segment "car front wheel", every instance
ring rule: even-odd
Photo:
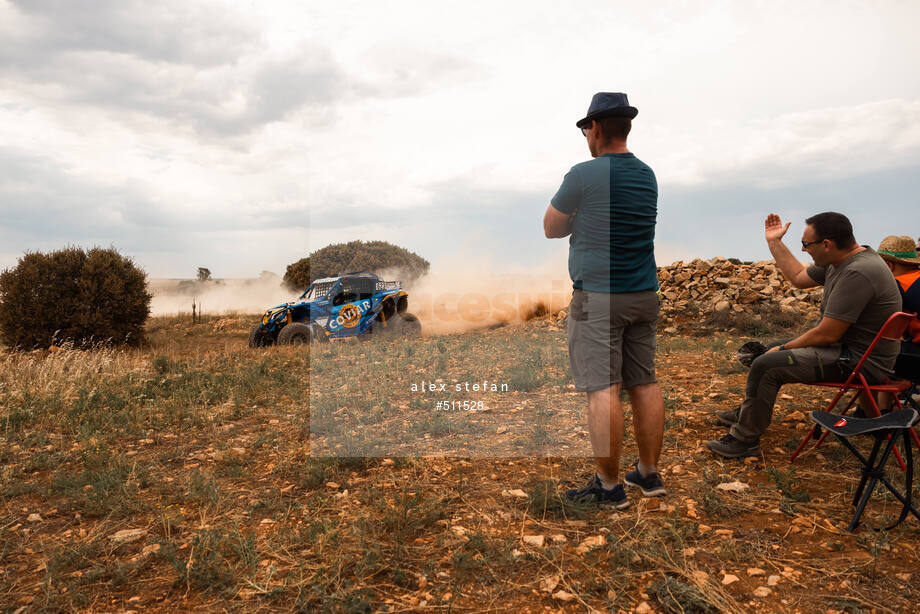
[[[311,340],[311,330],[305,323],[291,323],[284,326],[278,334],[278,345],[300,345],[309,344]]]

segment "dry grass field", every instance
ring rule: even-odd
[[[662,464],[668,497],[650,500],[631,495],[634,506],[619,513],[565,502],[559,494],[589,478],[583,396],[571,391],[563,331],[542,320],[468,333],[403,340],[330,343],[309,348],[248,349],[245,336],[254,318],[230,317],[193,325],[177,318],[154,318],[149,322],[148,343],[140,349],[0,353],[0,612],[296,611],[301,612],[662,612],[916,612],[920,585],[920,522],[909,519],[893,531],[875,531],[897,512],[893,499],[878,491],[870,503],[863,528],[845,533],[858,468],[839,445],[830,442],[790,467],[787,456],[809,426],[804,413],[821,406],[821,397],[806,387],[785,388],[763,447],[765,458],[746,462],[716,460],[701,444],[724,433],[710,415],[740,402],[745,375],[732,352],[748,336],[777,332],[753,320],[732,334],[688,329],[659,340],[659,376],[666,394],[667,428]],[[484,380],[508,383],[508,391],[412,392],[413,382],[476,383]],[[441,400],[483,402],[481,411],[438,411],[435,403]],[[734,481],[748,486],[741,494],[716,488]],[[624,466],[636,458],[631,436],[627,436]]]

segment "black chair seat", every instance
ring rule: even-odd
[[[822,427],[838,435],[845,437],[864,434],[880,430],[910,428],[917,420],[918,412],[910,408],[891,412],[880,417],[868,418],[861,418],[820,411],[809,411],[812,420]]]
[[[840,441],[863,465],[862,476],[851,503],[857,508],[848,529],[851,533],[858,525],[860,518],[877,483],[881,482],[903,505],[898,520],[887,529],[894,528],[910,514],[920,519],[920,512],[912,504],[913,477],[912,440],[909,434],[913,434],[912,427],[918,420],[919,413],[913,409],[902,409],[879,417],[871,418],[849,417],[822,411],[808,412],[814,422],[836,436]],[[903,491],[891,483],[885,475],[885,466],[898,439],[903,441],[904,457],[906,461]],[[871,436],[875,440],[870,454],[867,459],[847,438],[860,435]]]

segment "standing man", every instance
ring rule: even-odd
[[[781,241],[791,224],[784,225],[778,215],[770,213],[765,222],[765,237],[769,248],[784,276],[797,288],[824,287],[819,324],[798,337],[783,343],[773,343],[770,349],[752,362],[746,385],[746,398],[737,410],[717,412],[718,421],[730,427],[730,433],[720,439],[707,442],[709,450],[723,457],[760,456],[759,442],[770,423],[777,394],[782,384],[824,381],[844,381],[890,316],[902,308],[897,284],[884,262],[875,251],[856,242],[850,220],[840,213],[826,212],[807,218],[800,249],[810,255],[815,264],[805,268]],[[898,352],[899,342],[881,339],[861,369],[870,383],[880,382],[890,375]]]
[[[624,427],[620,388],[628,390],[640,458],[635,469],[624,477],[626,484],[640,488],[645,496],[662,496],[666,492],[657,471],[664,430],[663,398],[656,379],[654,361],[658,310],[657,279],[653,248],[657,209],[657,181],[652,170],[627,150],[626,140],[638,110],[629,104],[626,94],[601,92],[593,96],[586,116],[575,124],[584,134],[593,159],[573,166],[545,212],[544,227],[546,238],[569,237],[569,270],[574,289],[568,318],[568,348],[576,390],[587,392],[589,433],[595,457],[596,473],[585,487],[565,493],[572,499],[592,501],[621,510],[630,504],[618,476]]]

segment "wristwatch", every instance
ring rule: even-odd
[[[785,345],[786,344],[780,344],[778,348],[778,351],[784,351],[786,350]]]

